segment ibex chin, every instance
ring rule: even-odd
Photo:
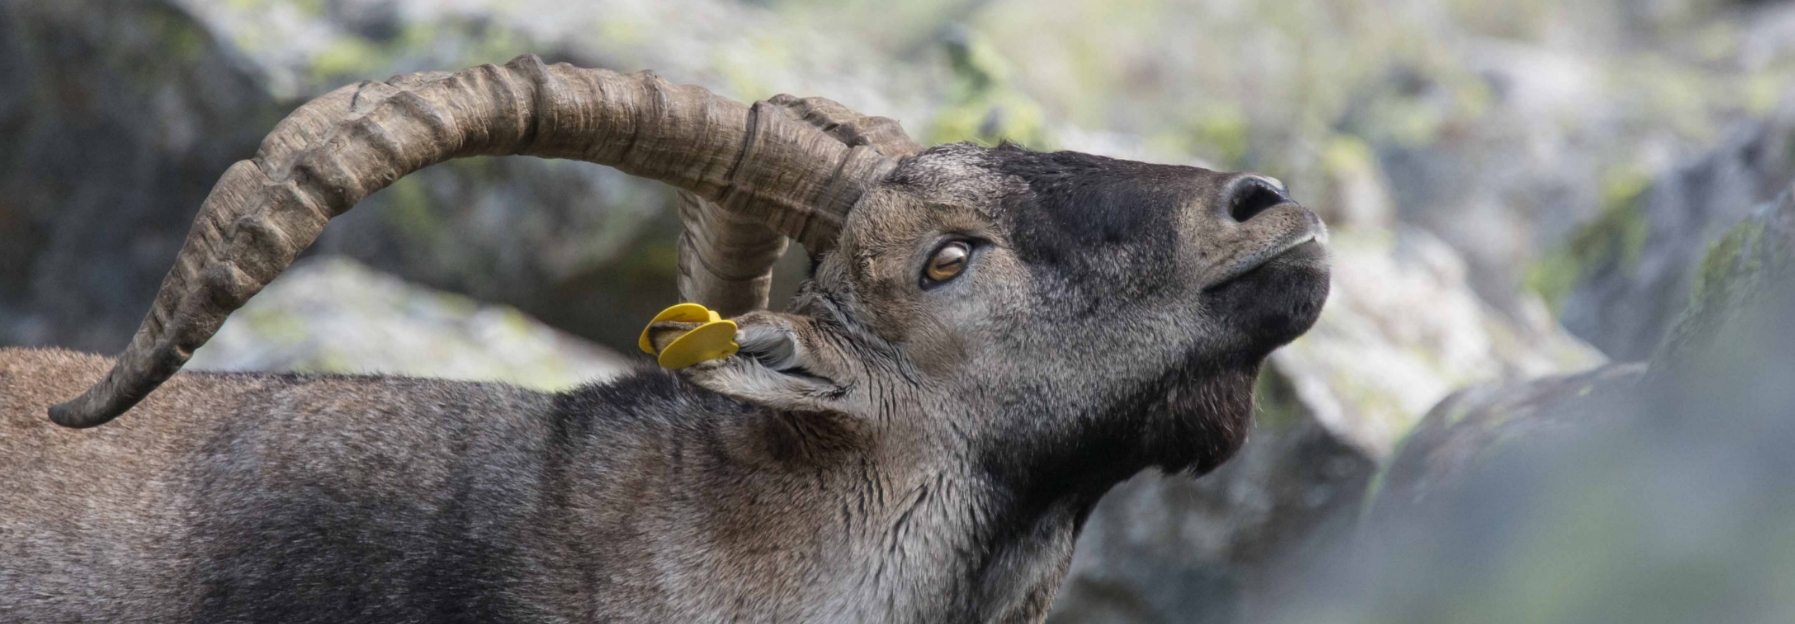
[[[349,85],[303,106],[276,127],[253,159],[232,166],[210,194],[139,332],[117,361],[57,350],[0,350],[0,622],[1038,622],[1046,616],[1088,512],[1109,487],[1149,467],[1202,474],[1230,457],[1246,439],[1261,360],[1312,325],[1328,292],[1324,226],[1267,177],[966,143],[922,149],[890,119],[862,116],[826,99],[782,96],[748,106],[654,77],[552,65],[526,55],[507,64]],[[472,154],[588,160],[681,189],[680,292],[735,319],[740,352],[675,371],[652,370],[558,395],[500,385],[371,376],[175,373],[232,312],[288,266],[332,218],[410,171]],[[810,252],[813,271],[784,314],[766,310],[770,268],[791,239]],[[691,326],[663,321],[648,333],[658,350]]]

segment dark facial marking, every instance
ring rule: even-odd
[[[1138,300],[1159,291],[1176,279],[1177,213],[1187,208],[1198,192],[1200,170],[1184,167],[1130,162],[1071,152],[1041,153],[1005,146],[993,150],[998,172],[1024,180],[1031,193],[1013,199],[1006,212],[1016,253],[1040,275],[1068,288],[1067,296],[1081,297],[1094,304],[1110,295]]]

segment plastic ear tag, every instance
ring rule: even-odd
[[[656,315],[649,325],[665,321],[703,323],[700,326],[680,336],[657,355],[657,363],[664,368],[680,369],[705,361],[727,357],[735,354],[739,347],[733,340],[738,326],[732,321],[721,319],[716,312],[694,303],[683,303],[668,308]],[[654,354],[653,346],[649,338],[649,331],[646,326],[640,337],[638,346],[646,353]]]

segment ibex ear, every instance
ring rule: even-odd
[[[731,319],[739,326],[735,337],[740,350],[733,356],[704,362],[681,370],[692,382],[722,394],[746,401],[784,410],[847,412],[846,395],[851,382],[839,352],[832,348],[813,321],[805,317],[771,312],[751,312]]]
[[[665,350],[677,339],[705,324],[701,322],[667,321],[658,321],[649,325],[645,331],[643,338],[653,348],[648,351],[652,354],[657,354]]]

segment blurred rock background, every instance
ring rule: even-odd
[[[196,369],[244,371],[289,371],[353,374],[399,374],[468,380],[497,380],[542,390],[564,390],[618,376],[631,370],[631,364],[613,351],[545,325],[508,306],[487,304],[458,295],[430,290],[370,270],[351,260],[332,257],[301,260],[234,314],[202,348],[196,351],[189,365]]]
[[[1552,440],[1591,421],[1677,419],[1667,406],[1718,392],[1681,372],[1652,378],[1687,391],[1643,408],[1587,398],[1628,394],[1653,370],[1739,331],[1734,320],[1678,325],[1680,318],[1770,306],[1707,277],[1723,268],[1774,265],[1769,204],[1795,177],[1795,4],[1713,0],[950,0],[820,2],[810,0],[0,0],[0,344],[55,345],[114,353],[136,327],[204,195],[229,163],[248,157],[275,122],[307,99],[352,81],[506,60],[520,53],[627,72],[644,68],[748,102],[782,92],[830,97],[864,113],[894,117],[923,142],[1011,140],[1034,147],[1270,173],[1334,228],[1335,286],[1317,328],[1274,356],[1262,380],[1258,426],[1242,455],[1203,480],[1148,473],[1115,489],[1091,518],[1052,622],[1240,622],[1315,613],[1368,614],[1289,621],[1441,621],[1425,612],[1352,611],[1353,595],[1319,596],[1308,579],[1369,533],[1463,529],[1418,510],[1507,473],[1475,460],[1513,440]],[[377,194],[331,226],[308,259],[254,300],[196,358],[210,368],[394,373],[492,379],[558,389],[644,364],[630,349],[640,324],[674,299],[674,201],[668,190],[593,165],[517,159],[471,159],[431,167]],[[791,254],[776,288],[787,293],[802,271],[801,254]],[[1381,555],[1388,580],[1428,568]],[[1499,584],[1484,599],[1529,597]],[[1397,584],[1359,587],[1388,600]]]

